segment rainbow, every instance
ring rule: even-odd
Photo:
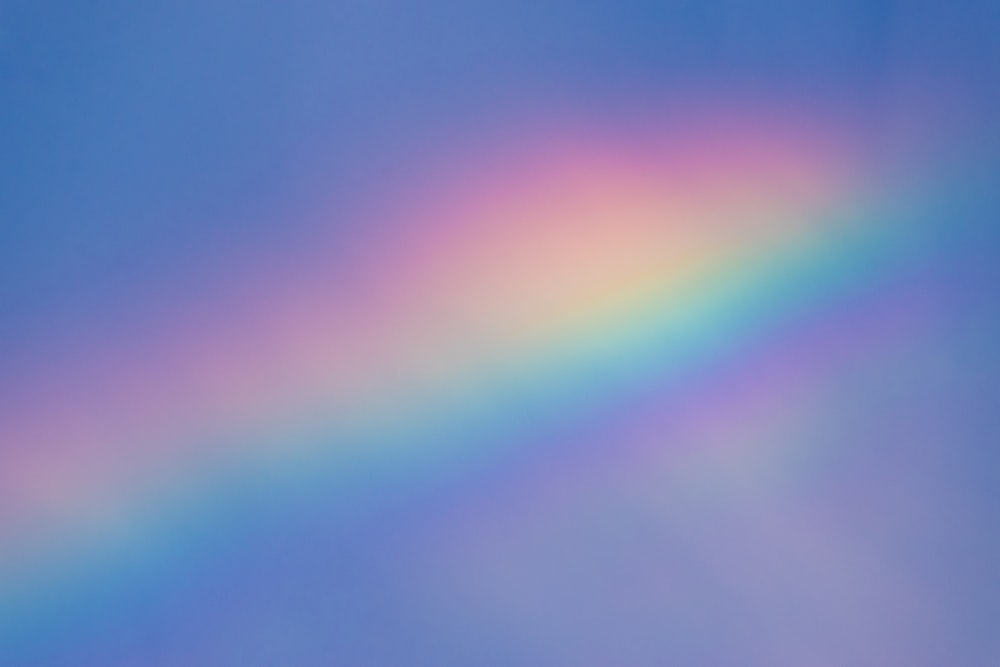
[[[346,251],[332,238],[312,239],[295,264],[251,266],[221,288],[164,311],[155,333],[117,344],[70,348],[69,364],[39,373],[37,397],[4,423],[0,456],[0,591],[48,580],[74,563],[145,557],[188,517],[211,512],[220,484],[263,486],[288,492],[305,484],[329,494],[364,485],[364,470],[393,469],[399,478],[441,475],[448,468],[473,469],[551,446],[546,430],[611,409],[633,413],[628,439],[675,462],[804,456],[804,452],[771,453],[763,435],[748,449],[677,450],[668,434],[679,424],[725,414],[704,379],[751,372],[757,379],[781,375],[792,324],[821,306],[836,303],[889,261],[892,197],[874,187],[864,157],[835,127],[702,110],[624,134],[594,127],[548,130],[461,156],[397,197],[387,185],[383,202],[358,216],[355,229],[377,229]],[[664,393],[684,410],[671,412],[647,397]],[[747,441],[722,428],[713,442]],[[579,432],[558,447],[583,447]]]

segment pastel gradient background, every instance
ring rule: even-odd
[[[985,0],[544,0],[492,2],[251,0],[44,2],[0,2],[0,667],[497,666],[994,667],[1000,663],[1000,323],[999,4]]]

